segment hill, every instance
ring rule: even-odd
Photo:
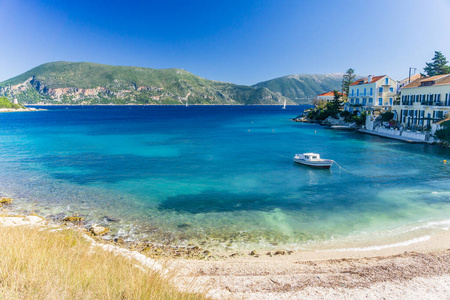
[[[253,87],[209,80],[200,77],[182,69],[156,69],[137,67],[114,66],[82,62],[78,63],[68,62],[53,62],[38,66],[20,75],[0,83],[0,95],[18,99],[20,103],[35,104],[39,103],[52,104],[184,104],[188,98],[189,104],[278,104],[284,102],[285,97],[276,94],[264,87]],[[287,99],[288,103],[295,104]]]
[[[18,104],[11,103],[6,97],[0,97],[0,109],[23,109],[24,107],[22,105]]]
[[[342,83],[343,73],[334,73],[330,74],[307,74],[289,75],[258,83],[252,87],[260,88],[264,87],[281,96],[286,97],[298,103],[309,103],[319,94],[329,91],[342,89]]]

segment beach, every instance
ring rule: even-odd
[[[106,241],[93,240],[88,234],[84,236],[94,247],[126,257],[144,268],[170,275],[172,284],[182,292],[194,292],[203,294],[214,299],[414,299],[450,299],[450,233],[432,235],[426,240],[402,246],[385,247],[381,249],[354,250],[302,251],[289,252],[285,251],[264,251],[249,253],[241,252],[227,257],[218,255],[210,256],[204,259],[183,259],[172,257],[149,258],[138,251],[130,250]],[[50,227],[54,233],[69,227],[52,223],[39,216],[15,216],[4,214],[0,219],[0,229],[5,231],[9,227],[21,226],[43,228]],[[72,230],[79,232],[79,228],[73,226]]]
[[[368,251],[326,251],[296,252],[289,254],[270,256],[263,252],[258,256],[244,254],[221,260],[205,261],[179,260],[175,262],[173,267],[179,270],[179,283],[183,286],[195,285],[215,299],[379,299],[450,299],[450,232],[433,236],[428,240],[409,245]]]

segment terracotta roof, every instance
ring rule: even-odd
[[[403,87],[404,88],[409,88],[420,87],[422,84],[422,82],[432,82],[434,81],[436,83],[429,85],[425,85],[428,86],[432,86],[450,84],[450,74],[445,74],[443,75],[438,75],[430,77],[420,78],[413,81],[409,84]]]
[[[371,82],[368,82],[368,77],[366,78],[360,79],[356,81],[349,85],[351,86],[363,84],[373,83],[376,82],[386,76],[387,75],[383,75],[381,76],[373,76]]]
[[[418,74],[413,75],[410,77],[405,78],[400,81],[400,84],[407,83],[410,79],[410,83],[411,82],[417,79],[422,78],[422,76],[420,73]]]
[[[334,96],[334,91],[329,91],[331,92],[327,92],[317,95],[320,96]],[[342,95],[342,93],[340,92],[337,93],[340,95]]]

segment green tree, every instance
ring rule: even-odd
[[[450,72],[450,66],[447,65],[448,61],[447,61],[445,56],[439,51],[435,51],[435,54],[432,60],[432,62],[428,63],[426,63],[426,67],[424,68],[424,72],[425,72],[427,76],[432,76],[445,74],[449,74]]]
[[[445,121],[447,122],[444,122],[440,125],[444,128],[443,129],[437,130],[435,134],[438,138],[447,142],[450,143],[450,121]]]
[[[349,68],[343,76],[343,92],[348,95],[349,91],[349,85],[354,82],[354,80],[356,76],[354,73],[354,69],[353,68]]]
[[[331,101],[327,107],[329,109],[336,110],[340,110],[341,106],[343,102],[341,99],[342,95],[339,91],[335,90],[332,92],[334,93],[334,97],[332,101]]]
[[[388,111],[384,113],[382,113],[381,117],[382,115],[382,121],[385,122],[391,121],[394,117],[394,113],[392,112]]]

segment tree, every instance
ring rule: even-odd
[[[353,68],[349,68],[343,76],[343,90],[344,94],[348,95],[349,93],[349,85],[354,82],[354,80],[356,76],[354,73],[354,69]]]
[[[382,121],[385,122],[391,121],[394,117],[394,113],[390,111],[389,111],[382,113]]]
[[[447,65],[448,62],[443,54],[439,51],[435,51],[435,54],[432,60],[432,62],[428,63],[426,63],[426,67],[424,68],[424,72],[425,72],[427,76],[432,76],[445,74],[449,74],[450,72],[450,66]]]
[[[339,91],[335,90],[332,92],[334,93],[334,97],[332,101],[329,104],[329,108],[335,110],[339,110],[343,101],[341,99],[342,94]]]

